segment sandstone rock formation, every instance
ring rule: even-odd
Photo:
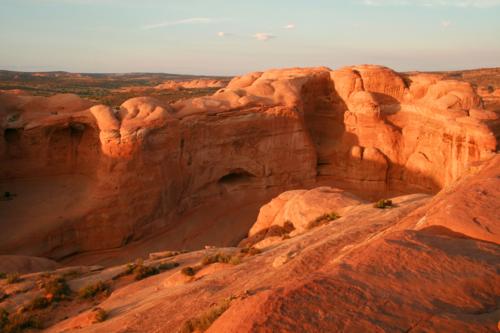
[[[3,135],[0,141],[0,191],[17,194],[13,199],[0,202],[1,229],[8,231],[0,235],[0,252],[44,256],[58,259],[80,252],[117,248],[154,235],[160,237],[154,241],[172,248],[196,248],[208,244],[231,245],[243,238],[254,221],[259,206],[283,191],[325,185],[346,189],[363,198],[375,198],[390,193],[435,192],[457,179],[471,162],[487,159],[495,152],[497,141],[489,126],[497,115],[484,109],[481,100],[468,83],[451,80],[441,80],[431,75],[401,75],[385,67],[364,65],[334,70],[319,68],[273,70],[238,77],[212,96],[190,99],[167,105],[150,98],[133,98],[117,109],[96,105],[72,95],[61,95],[48,98],[4,93],[0,94],[0,122]],[[163,250],[152,245],[150,251]]]
[[[233,255],[239,252],[236,248],[208,249],[194,252],[169,254],[145,261],[145,265],[154,266],[160,263],[177,262],[180,266],[138,282],[126,282],[126,277],[113,278],[125,271],[125,266],[113,267],[69,280],[71,286],[83,286],[95,281],[110,281],[115,291],[107,298],[100,298],[94,302],[108,313],[108,319],[100,323],[92,323],[92,302],[80,314],[73,309],[67,320],[62,313],[54,312],[47,332],[118,332],[122,330],[149,332],[176,332],[191,319],[208,317],[204,314],[213,313],[222,300],[228,304],[219,315],[211,318],[207,332],[298,332],[419,331],[490,332],[497,330],[499,310],[497,304],[500,283],[498,258],[500,254],[500,236],[494,227],[498,222],[496,190],[499,186],[500,162],[497,156],[465,170],[460,180],[448,186],[435,197],[423,193],[393,197],[394,207],[387,209],[374,208],[373,203],[358,203],[346,210],[341,218],[279,242],[254,255],[242,256],[240,265],[206,264],[192,278],[180,272],[186,267],[193,267],[204,262],[203,258],[221,252]],[[327,197],[336,192],[337,197],[352,201],[352,194],[323,188],[316,191],[315,196],[319,200],[322,192]],[[486,231],[491,230],[489,238],[483,238],[477,228],[476,217]],[[18,298],[6,301],[9,309],[14,308]],[[456,219],[441,218],[438,211]],[[462,201],[472,196],[470,205]],[[26,285],[34,277],[26,276]],[[304,201],[297,200],[297,206],[302,206]],[[427,222],[421,222],[425,213]]]
[[[260,232],[273,226],[279,226],[284,227],[287,222],[293,225],[294,230],[298,232],[302,232],[306,230],[309,223],[322,215],[331,213],[342,214],[344,208],[362,203],[363,201],[349,193],[338,189],[334,189],[327,187],[322,187],[309,190],[296,190],[284,192],[267,204],[261,207],[256,223],[253,225],[249,232],[250,237]]]

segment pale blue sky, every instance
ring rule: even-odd
[[[350,1],[320,0],[104,0],[0,0],[0,69],[36,71],[49,70],[63,70],[77,72],[157,72],[230,75],[277,67],[325,65],[334,68],[346,65],[366,63],[382,64],[398,70],[437,70],[500,66],[500,0],[354,0]]]

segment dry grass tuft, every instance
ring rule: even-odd
[[[308,223],[307,228],[309,230],[322,225],[326,224],[339,218],[341,217],[336,213],[334,212],[326,214],[320,216],[314,220]]]
[[[179,333],[186,333],[199,332],[197,331],[203,332],[209,328],[215,320],[221,316],[230,306],[232,298],[229,298],[212,307],[208,310],[198,317],[192,318],[186,321],[182,326]]]

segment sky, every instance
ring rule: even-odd
[[[384,65],[400,71],[417,70],[445,70],[487,67],[500,67],[500,0],[267,0],[0,0],[0,69],[24,71],[118,72],[158,72],[184,74],[233,75],[279,67],[327,66],[331,68],[367,63]]]

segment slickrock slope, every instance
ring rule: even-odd
[[[436,192],[459,177],[469,163],[489,158],[496,149],[496,139],[489,126],[496,114],[484,109],[480,98],[468,83],[421,74],[404,76],[384,67],[366,65],[333,70],[327,68],[285,69],[250,74],[233,79],[228,86],[211,96],[185,100],[167,106],[152,98],[133,98],[117,109],[94,105],[73,95],[62,95],[46,98],[1,93],[0,98],[0,122],[3,132],[0,142],[0,191],[16,195],[0,202],[0,253],[46,256],[58,259],[77,253],[123,247],[129,248],[153,235],[159,238],[141,247],[154,251],[160,242],[163,247],[195,249],[205,244],[234,245],[245,235],[257,216],[258,207],[283,191],[325,185],[346,189],[365,199],[372,199],[386,193]]]
[[[406,195],[393,198],[393,207],[385,209],[374,208],[373,203],[353,202],[343,209],[342,217],[326,224],[285,237],[256,253],[234,248],[213,248],[187,253],[156,253],[143,263],[150,267],[176,262],[179,266],[135,283],[122,274],[128,267],[95,268],[73,267],[81,274],[70,278],[68,284],[75,290],[96,281],[108,281],[114,290],[109,297],[99,296],[92,301],[63,301],[45,318],[50,325],[45,332],[191,332],[198,327],[195,318],[209,322],[207,332],[402,332],[410,331],[435,332],[496,332],[500,317],[498,302],[500,294],[500,235],[495,227],[498,223],[498,190],[500,183],[500,157],[496,156],[465,171],[461,179],[447,187],[434,198],[425,194]],[[216,253],[240,257],[239,264],[212,263],[205,258],[213,258]],[[10,311],[29,297],[25,292],[1,304]],[[95,313],[92,309],[96,304],[110,316],[103,322],[95,324]],[[488,240],[481,238],[476,227],[476,218],[490,232]],[[313,194],[318,198],[331,195],[335,190],[322,188]],[[84,310],[79,315],[76,310],[70,310],[69,318],[56,323],[69,313],[58,313],[60,308]],[[444,219],[435,214],[443,208],[454,220]],[[337,197],[352,200],[351,194],[338,190]],[[183,274],[186,267],[196,267],[193,277]],[[35,275],[23,276],[26,289]],[[473,206],[461,201],[473,194]],[[322,206],[329,210],[328,202],[315,203],[315,209]],[[298,207],[305,201],[296,200]],[[425,213],[427,222],[421,222]]]

